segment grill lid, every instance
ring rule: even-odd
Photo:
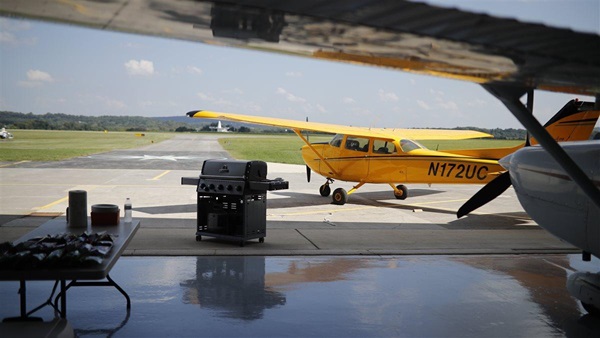
[[[266,180],[267,174],[267,166],[266,162],[260,161],[247,161],[223,159],[210,159],[204,161],[201,173],[201,178],[210,179],[208,178],[223,179],[242,179],[246,181],[261,181]]]

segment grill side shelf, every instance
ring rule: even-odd
[[[200,180],[198,177],[181,177],[181,185],[192,185],[197,186]]]

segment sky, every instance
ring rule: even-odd
[[[484,128],[522,128],[520,124],[497,99],[476,84],[373,67],[360,66],[278,54],[215,46],[192,42],[91,29],[29,20],[0,18],[0,110],[39,114],[58,113],[81,115],[184,116],[187,111],[203,109],[261,116],[272,116],[291,119],[369,127],[409,128],[473,126]],[[600,0],[515,0],[455,1],[431,0],[430,3],[529,22],[600,34]],[[572,98],[594,101],[591,97],[536,91],[534,107],[536,116],[543,123]]]

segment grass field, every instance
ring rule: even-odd
[[[239,136],[220,138],[219,142],[235,159],[246,159],[259,160],[271,162],[294,164],[304,164],[299,150],[305,144],[295,135],[244,136]],[[482,139],[480,140],[438,141],[436,140],[424,141],[419,142],[431,150],[469,149],[510,147],[515,146],[523,142],[518,140],[504,140]],[[310,136],[310,142],[322,142],[329,141],[332,136]]]
[[[25,130],[10,130],[14,137],[13,139],[0,141],[0,161],[54,161],[118,149],[124,149],[140,147],[171,138],[176,134],[169,133],[144,133],[145,136],[136,136],[136,132],[117,132],[67,131]]]
[[[11,130],[15,139],[0,141],[0,161],[54,161],[113,150],[120,149],[136,148],[165,140],[174,137],[176,133],[147,133],[142,137],[138,136],[133,132],[113,132],[71,131],[17,130]],[[279,135],[231,134],[219,139],[220,143],[234,158],[260,160],[270,162],[294,164],[303,164],[300,149],[304,144],[296,135]],[[492,148],[515,146],[522,141],[513,141],[485,139],[483,140],[437,141],[422,141],[421,143],[431,149],[445,150],[455,149]],[[325,142],[330,140],[332,136],[314,135],[309,137],[311,142]]]

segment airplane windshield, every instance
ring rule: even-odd
[[[425,147],[418,143],[418,142],[406,139],[402,139],[400,142],[401,147],[404,152],[408,152],[417,149],[426,149]]]
[[[340,147],[343,139],[343,135],[341,134],[336,134],[330,142],[330,145],[336,147]]]

